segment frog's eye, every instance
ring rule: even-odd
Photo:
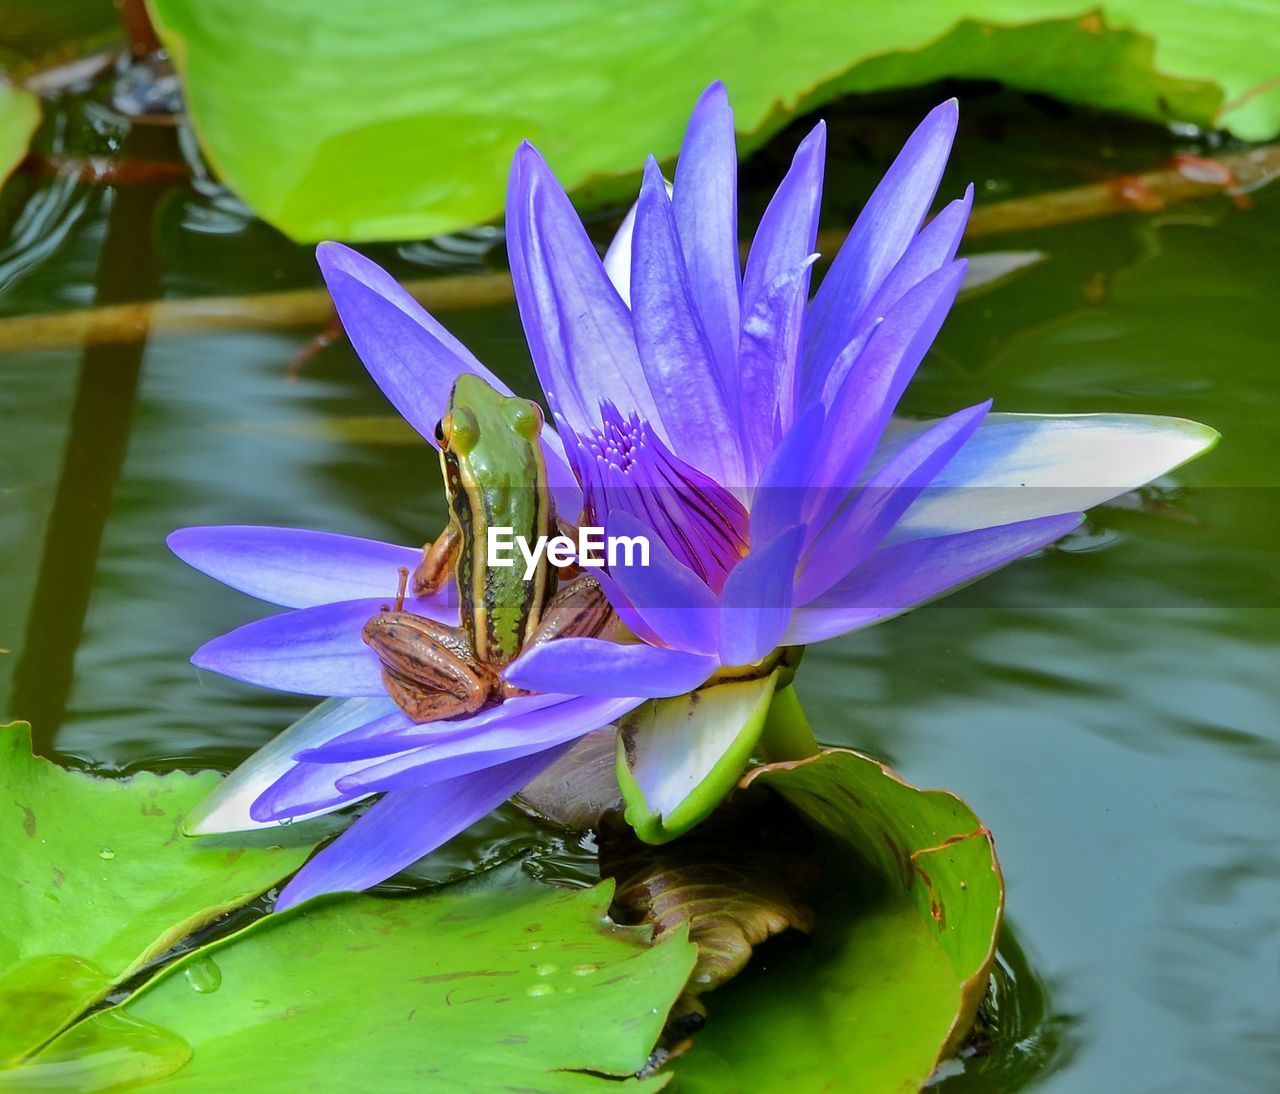
[[[515,412],[513,423],[517,431],[530,440],[538,438],[544,421],[541,409],[537,404],[524,400],[522,406]]]
[[[479,438],[480,432],[479,423],[474,413],[465,407],[456,407],[444,418],[445,444],[455,453],[467,453],[473,449]]]
[[[442,446],[444,445],[446,440],[445,425],[444,418],[437,421],[434,431],[434,436],[437,443]]]

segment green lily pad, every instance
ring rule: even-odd
[[[604,918],[614,886],[608,882],[586,890],[539,885],[514,868],[412,898],[358,896],[325,899],[264,920],[173,965],[123,1004],[94,1016],[55,1040],[23,1073],[32,1086],[47,1076],[81,1092],[165,1077],[164,1087],[218,1093],[244,1085],[281,1090],[360,1089],[372,1083],[379,1090],[505,1090],[571,1092],[617,1089],[612,1076],[630,1076],[642,1068],[695,959],[695,947],[681,936],[651,946],[647,930],[617,926]],[[630,1089],[656,1089],[667,1082],[661,1077],[624,1083]]]
[[[241,906],[297,869],[329,826],[299,825],[254,836],[194,841],[181,836],[182,817],[220,782],[218,773],[139,774],[124,780],[102,779],[64,769],[32,754],[29,727],[21,723],[0,727],[0,923],[0,1068],[21,1058],[57,1033],[64,1025],[190,933],[227,911]]]
[[[818,907],[811,939],[789,948],[783,935],[765,962],[755,961],[743,974],[715,994],[708,1025],[694,1037],[692,1051],[675,1062],[678,1091],[786,1090],[792,1094],[850,1088],[879,1092],[918,1090],[941,1060],[953,1052],[969,1030],[986,987],[1002,913],[1003,884],[990,835],[966,804],[945,791],[915,789],[875,760],[854,752],[832,749],[811,758],[756,767],[742,781],[752,794],[769,790],[781,795],[819,834],[832,840],[828,869],[853,862],[846,884],[832,887],[837,895]]]
[[[36,97],[27,91],[0,83],[0,185],[5,181],[26,155],[30,140],[40,120],[40,109]]]
[[[428,236],[496,218],[502,210],[510,157],[521,138],[536,142],[569,188],[636,173],[648,152],[671,158],[696,95],[715,77],[724,80],[732,96],[744,148],[758,144],[794,116],[844,93],[912,86],[951,76],[985,78],[1151,119],[1225,126],[1241,137],[1263,140],[1280,129],[1280,88],[1275,85],[1274,43],[1280,36],[1280,7],[1243,0],[1171,5],[1139,0],[1043,0],[1031,10],[1024,0],[904,0],[893,4],[832,4],[825,0],[679,0],[659,6],[575,0],[546,4],[499,0],[449,10],[408,0],[369,0],[357,6],[307,0],[151,0],[158,29],[182,73],[193,122],[207,154],[225,180],[264,218],[295,238],[397,239]]]

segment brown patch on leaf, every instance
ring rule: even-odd
[[[669,1031],[686,1030],[706,1015],[700,997],[736,976],[748,964],[755,946],[791,928],[808,932],[814,919],[809,903],[821,876],[810,854],[815,843],[812,834],[786,806],[773,799],[723,804],[713,816],[679,840],[657,847],[644,844],[618,818],[607,817],[600,833],[600,874],[617,880],[612,916],[621,923],[653,925],[655,942],[687,923],[690,938],[698,947],[698,957],[684,992],[672,1010]]]

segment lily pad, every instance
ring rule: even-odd
[[[217,773],[138,774],[123,780],[103,779],[68,770],[32,755],[29,726],[19,723],[0,727],[0,933],[0,1068],[35,1050],[71,1020],[190,933],[231,909],[240,907],[297,869],[330,826],[299,825],[250,837],[194,841],[181,836],[182,818],[221,781]]]
[[[846,1088],[850,1081],[868,1091],[916,1091],[969,1031],[989,975],[1002,913],[1003,885],[990,834],[964,802],[944,791],[915,789],[875,760],[852,751],[832,749],[811,758],[756,767],[741,782],[753,794],[769,790],[782,796],[819,834],[830,839],[829,870],[853,863],[844,885],[831,886],[836,895],[818,906],[811,939],[788,948],[785,936],[775,942],[766,962],[755,961],[742,975],[716,993],[707,1026],[694,1037],[692,1050],[675,1063],[678,1090],[691,1092],[748,1089],[788,1090],[790,1094]]]
[[[39,122],[40,110],[36,97],[29,92],[0,82],[0,185],[5,181],[26,155],[30,140]]]
[[[259,1088],[293,1090],[377,1089],[571,1091],[616,1090],[615,1079],[641,1070],[693,963],[696,947],[680,936],[650,946],[648,931],[615,925],[605,918],[613,887],[609,882],[584,891],[536,884],[518,869],[494,871],[473,881],[408,898],[362,896],[323,899],[266,919],[173,965],[126,1002],[79,1024],[35,1058],[25,1075],[33,1086],[47,1076],[77,1090],[97,1090],[166,1076],[165,1087],[212,1092],[236,1089],[248,1081]],[[621,1084],[631,1089],[657,1089],[667,1081],[664,1076]]]
[[[511,155],[521,138],[536,142],[569,188],[636,173],[646,153],[674,156],[690,106],[709,81],[720,77],[730,90],[745,148],[758,144],[793,117],[841,94],[919,85],[950,76],[985,78],[1155,120],[1226,126],[1242,138],[1265,139],[1280,129],[1280,87],[1275,85],[1274,43],[1280,35],[1280,7],[1243,0],[1173,4],[1134,0],[1040,0],[1031,18],[1026,0],[902,0],[893,4],[832,4],[825,0],[679,0],[659,6],[566,0],[551,5],[499,0],[449,10],[408,0],[369,0],[357,6],[306,0],[151,0],[158,29],[181,71],[192,119],[207,154],[225,180],[265,219],[295,238],[397,239],[429,236],[493,219],[501,213]]]

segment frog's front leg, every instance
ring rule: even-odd
[[[415,596],[425,596],[437,592],[449,579],[461,547],[461,534],[456,524],[451,520],[438,538],[424,546],[422,559],[413,574],[412,587]]]
[[[414,722],[423,723],[475,713],[487,705],[495,689],[496,673],[474,660],[466,634],[461,630],[405,611],[387,610],[371,618],[363,627],[363,640],[374,650],[382,664],[382,678],[389,696]]]

